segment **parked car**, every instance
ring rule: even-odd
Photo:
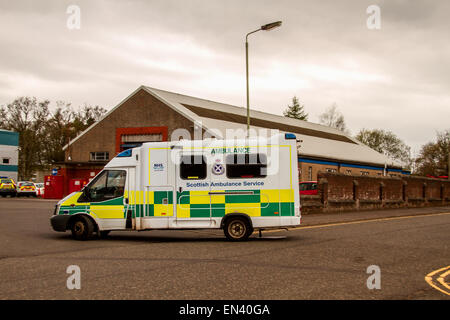
[[[17,185],[17,196],[32,196],[36,197],[36,188],[33,182],[25,181],[19,181]]]
[[[35,183],[36,191],[36,196],[41,197],[44,195],[44,183]]]
[[[0,195],[3,197],[7,197],[5,196],[10,195],[11,197],[15,197],[17,192],[16,189],[16,185],[13,179],[9,178],[3,178],[5,177],[1,178],[0,179]]]
[[[318,194],[317,185],[317,181],[304,181],[306,182],[301,182],[299,185],[300,195],[316,195]]]

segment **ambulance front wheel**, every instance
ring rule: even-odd
[[[75,219],[71,225],[71,227],[72,237],[77,240],[86,240],[90,238],[91,238],[92,234],[94,231],[94,223],[89,218],[82,216],[76,218]]]
[[[233,217],[226,220],[224,227],[224,232],[227,239],[233,241],[243,241],[247,240],[250,235],[251,235],[253,231],[250,225],[246,219],[242,217]]]

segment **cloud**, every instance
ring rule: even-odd
[[[81,30],[69,30],[66,26],[68,1],[25,1],[0,3],[0,36],[2,43],[0,54],[0,104],[5,104],[22,94],[57,100],[71,101],[76,106],[85,103],[98,104],[110,109],[141,84],[237,105],[245,106],[245,34],[268,22],[283,20],[282,26],[269,32],[261,31],[249,36],[250,98],[252,108],[281,115],[295,94],[301,100],[313,121],[332,104],[336,102],[353,134],[362,128],[381,128],[393,131],[414,148],[433,139],[436,131],[448,128],[450,115],[450,43],[448,39],[450,2],[444,1],[375,1],[381,8],[381,30],[370,30],[366,28],[367,7],[375,2],[371,0],[315,1],[203,1],[197,0],[175,1],[98,1],[76,1],[81,10]]]

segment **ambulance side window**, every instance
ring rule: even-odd
[[[98,202],[107,200],[123,196],[124,192],[126,176],[126,171],[120,170],[105,170],[91,183],[83,190],[83,195],[79,198],[78,202]]]
[[[182,155],[180,162],[180,175],[181,179],[188,180],[198,180],[205,179],[207,175],[207,165],[205,159],[202,155]]]
[[[267,173],[267,158],[265,154],[231,154],[226,156],[226,172],[227,178],[262,178],[266,177]]]

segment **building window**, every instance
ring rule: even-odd
[[[367,171],[361,171],[361,175],[364,176],[368,176],[369,174],[369,172]]]
[[[312,168],[310,165],[308,168],[308,180],[311,181],[312,181]]]
[[[267,159],[265,154],[231,154],[226,156],[226,174],[228,178],[262,178],[266,177],[267,173]]]
[[[10,163],[10,159],[8,158],[3,158],[2,161],[3,164],[9,164]]]
[[[326,172],[330,172],[331,173],[337,172],[337,170],[333,168],[326,168]]]
[[[159,142],[163,141],[163,137],[161,133],[156,133],[154,134],[136,134],[128,135],[126,134],[121,136],[121,142],[120,149],[121,151],[132,148],[138,147],[142,145],[143,143],[148,142]]]
[[[352,174],[352,170],[347,169],[346,172],[346,174],[351,175]]]
[[[109,152],[90,152],[90,161],[105,161],[109,160]]]
[[[180,177],[185,180],[198,180],[205,179],[207,175],[207,165],[205,159],[202,155],[182,155],[180,163]]]

